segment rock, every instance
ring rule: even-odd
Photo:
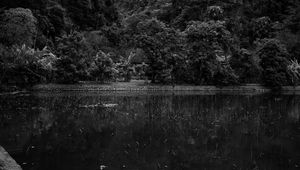
[[[16,162],[8,153],[4,148],[0,146],[0,170],[22,170],[22,169]]]

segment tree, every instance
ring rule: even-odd
[[[282,86],[291,84],[290,78],[288,74],[287,70],[289,63],[289,55],[286,48],[279,40],[275,39],[264,39],[258,44],[257,54],[261,60],[260,64],[263,70],[263,80],[265,84],[266,85],[275,88],[279,88]]]
[[[171,14],[172,12],[177,14],[171,21],[172,25],[173,25],[177,28],[184,30],[187,26],[190,21],[200,21],[205,19],[205,15],[206,15],[205,11],[207,6],[205,5],[199,4],[197,3],[193,5],[191,5],[187,2],[182,6],[177,10],[179,11],[172,11],[176,9],[170,9]]]
[[[239,81],[242,83],[254,83],[254,82],[258,83],[260,82],[261,74],[261,70],[258,57],[254,55],[253,54],[252,52],[246,49],[239,49],[238,52],[233,55],[231,61],[230,59],[230,64],[235,71],[239,78]]]
[[[293,33],[299,32],[300,26],[300,2],[295,2],[294,5],[289,6],[288,14],[286,16],[284,20],[284,23],[286,27],[290,29]]]
[[[36,9],[41,10],[46,8],[46,5],[52,0],[11,0],[7,1],[1,1],[0,3],[0,7],[13,8],[21,7],[22,8]]]
[[[268,17],[259,17],[261,18],[257,18],[252,21],[252,30],[251,35],[252,33],[251,39],[251,43],[252,43],[257,39],[271,38],[272,27],[271,26],[271,19]]]
[[[116,71],[114,68],[114,63],[112,59],[106,54],[102,51],[101,51],[97,53],[94,60],[91,65],[90,71],[92,76],[97,80],[103,81],[101,82],[108,80],[112,80],[114,77],[114,73],[115,75]]]
[[[86,80],[91,78],[88,70],[92,61],[93,61],[93,56],[95,56],[96,52],[86,40],[82,34],[77,32],[74,32],[70,34],[57,39],[58,45],[56,54],[60,57],[56,65],[57,69],[56,74],[57,72],[57,78],[58,82],[68,83],[72,83],[76,82],[80,80]]]
[[[118,19],[118,14],[115,7],[114,6],[114,2],[111,0],[96,0],[92,1],[88,0],[79,0],[81,1],[68,0],[66,5],[64,6],[68,11],[69,14],[72,19],[81,29],[94,28],[99,28],[100,26],[109,25],[113,22],[117,21]]]
[[[237,78],[233,71],[230,67],[228,61],[231,55],[231,51],[233,47],[233,40],[230,33],[225,26],[225,22],[219,21],[212,21],[204,22],[196,21],[190,23],[190,24],[185,31],[187,43],[187,47],[189,52],[189,59],[191,66],[193,77],[193,82],[200,84],[211,84],[215,82],[218,82],[222,84],[234,84]],[[231,81],[224,80],[220,80],[220,78],[224,78],[226,77],[230,77]],[[219,76],[223,74],[223,77]]]
[[[295,4],[296,1],[292,0],[275,0],[277,1],[269,0],[248,0],[248,2],[247,3],[251,5],[244,5],[244,10],[245,10],[247,15],[251,15],[251,17],[267,16],[268,17],[272,20],[278,20],[282,19],[283,15],[287,14],[288,8],[290,6],[294,4]]]
[[[148,75],[154,84],[156,82],[161,83],[165,83],[175,81],[175,79],[179,79],[178,75],[175,74],[177,68],[179,68],[177,64],[185,65],[185,61],[180,63],[176,62],[180,57],[184,60],[184,56],[182,53],[182,45],[183,35],[176,30],[168,27],[162,22],[158,21],[157,19],[153,18],[139,23],[137,27],[141,34],[136,35],[136,46],[144,50],[149,62]]]
[[[289,7],[289,13],[283,21],[286,30],[285,30],[282,32],[285,38],[284,37],[284,41],[287,45],[289,51],[291,55],[299,61],[300,61],[300,47],[299,49],[300,43],[300,2],[297,2],[293,4],[295,5]]]
[[[212,6],[208,7],[207,13],[209,18],[213,20],[218,20],[223,19],[224,16],[223,15],[224,11],[223,10],[220,6]]]
[[[13,9],[5,10],[3,14],[1,14],[0,19],[0,41],[6,45],[10,45],[17,44],[21,45],[24,44],[30,46],[34,45],[34,43],[37,33],[37,26],[36,28],[37,21],[35,17],[33,15],[30,9],[18,8]]]
[[[62,33],[66,31],[67,25],[68,24],[66,21],[66,11],[62,6],[58,4],[55,4],[46,8],[47,15],[46,15],[48,20],[51,22],[51,25],[53,29],[50,29],[49,32],[53,39],[55,36],[59,36],[63,34]]]

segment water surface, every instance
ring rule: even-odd
[[[278,95],[270,94],[248,95],[208,94],[193,94],[125,93],[98,93],[86,92],[74,93],[41,93],[0,96],[0,143],[25,170],[117,170],[121,169],[136,170],[206,170],[284,170],[300,168],[300,96],[294,95]]]

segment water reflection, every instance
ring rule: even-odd
[[[300,96],[286,95],[273,95],[269,94],[261,95],[182,95],[178,94],[152,95],[126,94],[102,95],[90,93],[39,93],[30,95],[6,96],[0,96],[0,145],[6,148],[25,170],[97,170],[101,169],[114,170],[124,169],[135,170],[144,170],[167,169],[174,170],[223,169],[238,170],[242,169],[261,170],[297,169],[300,165],[300,129],[299,112]]]

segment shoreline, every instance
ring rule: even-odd
[[[185,85],[174,85],[176,86],[168,85],[164,85],[146,84],[142,82],[131,82],[129,83],[120,83],[98,84],[93,83],[75,84],[70,85],[60,84],[40,84],[33,87],[32,91],[60,91],[64,92],[73,91],[100,91],[98,92],[106,91],[110,92],[121,91],[134,91],[165,92],[178,92],[182,91],[207,92],[243,92],[252,93],[250,92],[260,93],[271,92],[273,89],[266,87],[259,84],[250,84],[235,86],[207,86]],[[278,92],[300,92],[300,86],[285,86]]]

